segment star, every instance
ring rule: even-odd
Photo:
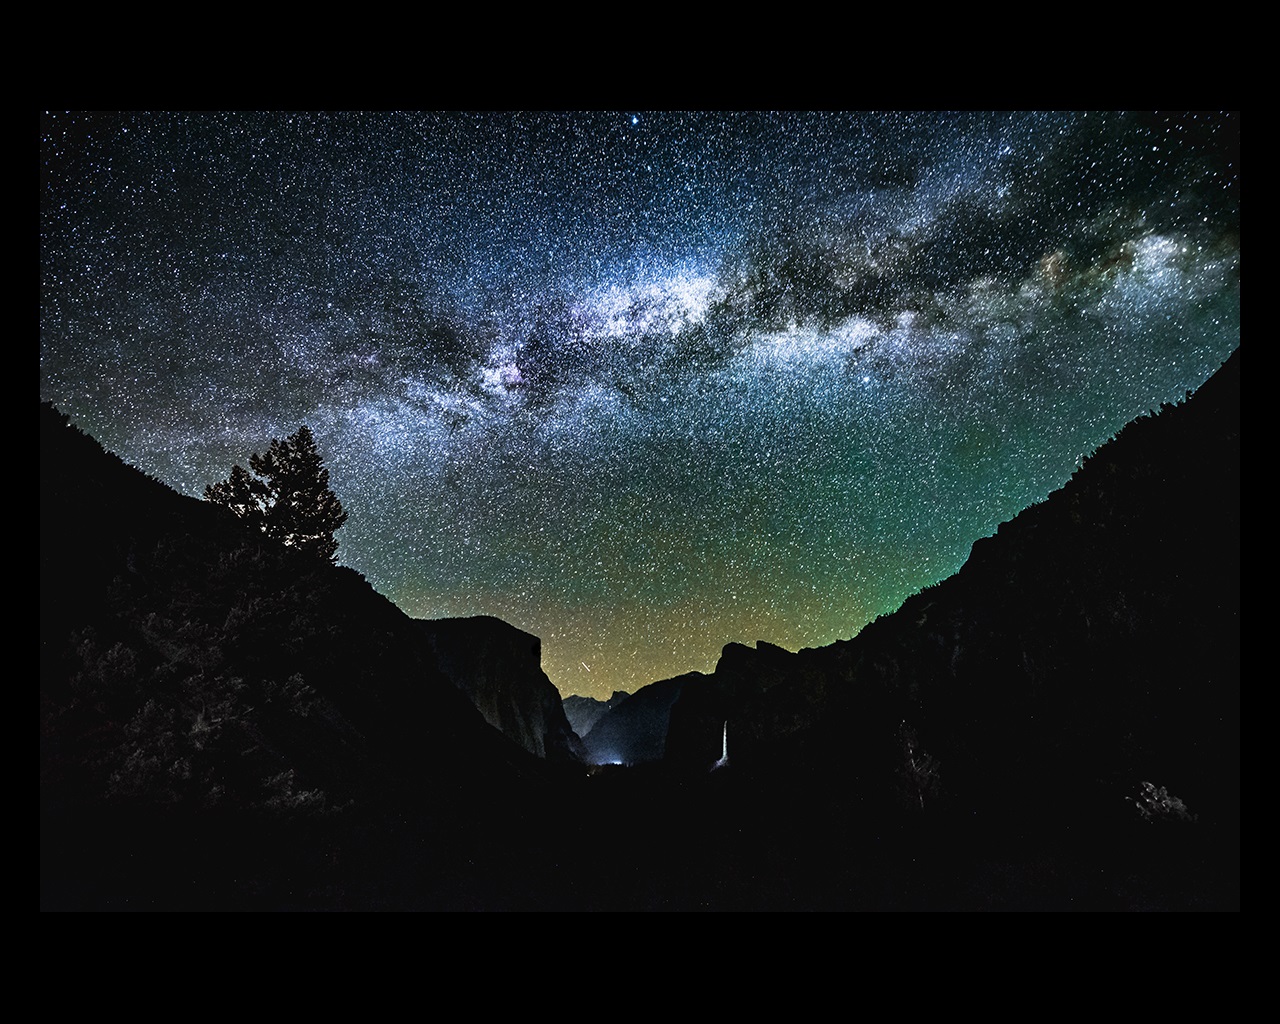
[[[349,520],[338,534],[338,558],[414,617],[494,614],[540,637],[550,679],[599,697],[714,664],[725,642],[764,639],[795,649],[843,638],[961,566],[973,542],[1056,488],[1125,422],[1195,389],[1239,344],[1238,114],[1127,112],[70,112],[41,117],[40,394],[127,461],[192,497],[269,443],[309,424]]]

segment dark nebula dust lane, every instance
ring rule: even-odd
[[[1197,388],[1239,344],[1239,114],[1226,113],[685,113],[633,111],[565,113],[51,113],[40,116],[40,393],[124,459],[191,496],[305,422],[312,429],[348,515],[337,556],[414,617],[493,614],[542,637],[544,667],[562,692],[599,696],[713,664],[725,642],[764,639],[794,649],[840,639],[961,566],[973,541],[1061,485],[1085,456],[1132,418]]]

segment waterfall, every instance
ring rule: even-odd
[[[724,725],[722,748],[722,756],[713,766],[713,770],[728,766],[729,760],[728,756],[727,737],[727,719]]]

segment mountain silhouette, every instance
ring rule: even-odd
[[[603,714],[615,707],[630,695],[625,691],[614,691],[608,700],[602,701],[588,696],[572,695],[563,699],[562,705],[571,728],[580,737],[585,736]]]
[[[1191,794],[1215,821],[1238,817],[1240,556],[1239,352],[1193,398],[1131,423],[1087,461],[1065,486],[977,543],[958,574],[922,591],[848,641],[792,654],[763,643],[755,649],[729,644],[707,685],[687,688],[673,709],[667,757],[691,763],[713,762],[720,752],[722,722],[730,720],[738,765],[806,736],[802,746],[847,753],[850,739],[873,727],[892,737],[906,721],[950,764],[956,790],[990,794],[1007,786],[1012,801],[1025,786],[1077,787],[1083,778],[1137,788],[1144,773]]]
[[[568,721],[560,694],[541,669],[541,639],[489,615],[466,618],[417,621],[418,630],[436,656],[437,668],[466,695],[491,725],[538,757],[560,762],[579,763],[586,757],[584,748]]]
[[[864,823],[905,822],[978,843],[984,863],[993,848],[1039,856],[1105,864],[1110,850],[1130,850],[1167,855],[1179,843],[1195,846],[1187,858],[1213,867],[1181,881],[1183,905],[1225,907],[1238,902],[1240,803],[1240,372],[1238,351],[1193,397],[1132,422],[1087,460],[1066,485],[977,543],[958,574],[922,591],[848,641],[792,654],[770,645],[727,645],[713,675],[685,689],[672,709],[666,748],[667,761],[690,768],[715,763],[727,720],[735,771],[777,799],[798,802],[813,819],[856,815]],[[1108,908],[1122,901],[1115,892],[1090,891],[1080,897]],[[1173,839],[1153,826],[1187,826]],[[1135,852],[1126,869],[1141,873]]]
[[[755,830],[749,859],[769,862],[774,888],[746,890],[740,877],[702,864],[725,906],[875,909],[1231,909],[1238,907],[1240,814],[1240,359],[1238,351],[1192,397],[1132,422],[1084,463],[1066,485],[977,543],[959,573],[921,592],[847,641],[792,653],[768,643],[726,645],[712,675],[689,674],[673,696],[670,681],[641,688],[583,738],[594,760],[602,750],[661,752],[672,799],[687,795],[691,778],[719,795],[689,814],[690,837],[710,846],[735,829]],[[620,713],[647,703],[670,717],[664,736],[656,737],[653,717]],[[709,774],[722,755],[726,729],[732,754],[729,771]]]
[[[412,621],[351,569],[325,564],[250,532],[227,509],[177,494],[108,453],[49,405],[41,405],[40,558],[42,906],[80,908],[271,905],[281,889],[300,889],[294,900],[325,902],[331,863],[348,861],[366,829],[376,833],[415,809],[411,830],[474,831],[476,807],[537,806],[526,790],[543,791],[552,765],[529,750],[573,763],[567,720],[538,663],[536,640],[498,620]],[[482,691],[489,712],[506,691],[503,724],[515,741],[487,724],[468,695]],[[174,891],[174,872],[206,875],[208,884],[189,896]],[[417,898],[429,900],[433,882],[414,885]],[[241,870],[256,894],[230,879]],[[304,856],[294,846],[312,835]],[[460,662],[472,671],[459,681]]]
[[[110,455],[50,406],[41,406],[41,909],[191,909],[204,910],[1234,910],[1239,908],[1240,765],[1240,375],[1238,351],[1193,397],[1130,423],[1057,491],[978,542],[958,574],[916,595],[848,641],[792,653],[767,643],[726,645],[715,671],[651,684],[600,716],[583,741],[597,755],[603,742],[637,766],[587,772],[563,711],[540,670],[537,638],[487,617],[431,623],[409,619],[353,570],[312,560],[249,533],[225,508],[183,497]],[[716,772],[727,733],[731,760]]]
[[[648,684],[629,697],[614,704],[596,719],[592,727],[582,737],[586,759],[593,764],[623,764],[632,765],[661,760],[664,756],[671,709],[687,684],[704,678],[703,673],[693,672],[681,676]]]

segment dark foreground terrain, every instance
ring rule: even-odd
[[[1130,821],[1085,835],[1051,827],[1009,831],[974,821],[860,818],[842,795],[811,779],[807,789],[757,785],[725,773],[691,780],[639,769],[616,769],[613,773],[575,780],[518,800],[499,794],[482,809],[350,816],[343,820],[277,821],[205,813],[169,815],[45,808],[42,837],[41,910],[833,911],[958,910],[1150,911],[1239,910],[1239,841],[1216,830]]]

